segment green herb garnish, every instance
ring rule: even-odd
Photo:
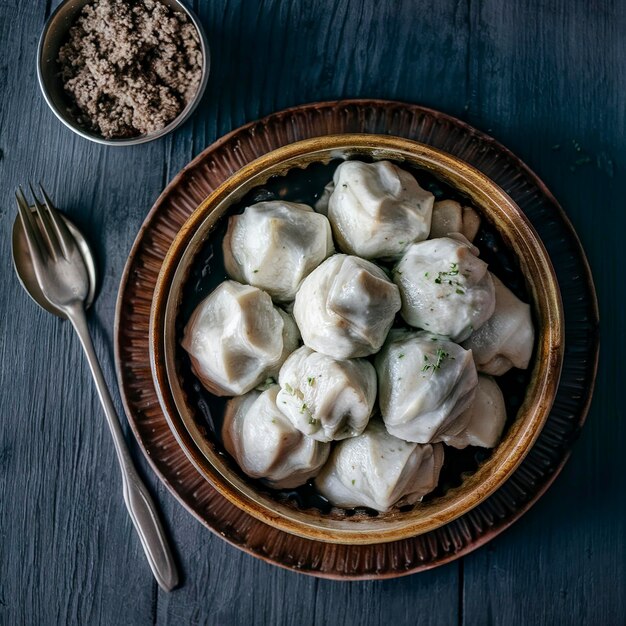
[[[273,385],[277,383],[274,377],[267,377],[264,382],[257,386],[256,389],[263,391],[264,391],[268,389]]]
[[[450,356],[449,353],[438,347],[436,355],[437,360],[435,364],[435,369],[440,369],[442,363],[444,359]]]
[[[435,363],[431,363],[429,355],[424,355],[424,359],[425,363],[422,368],[421,372],[426,372],[432,368],[433,373],[440,369],[442,364],[444,360],[450,356],[449,353],[440,348],[438,348],[435,355]]]
[[[437,284],[442,284],[443,280],[448,280],[446,281],[450,286],[454,283],[450,280],[446,278],[456,276],[459,274],[459,270],[458,263],[451,263],[449,271],[441,271],[437,273],[437,277],[433,280]],[[424,275],[428,278],[428,272]],[[458,282],[454,284],[459,284]]]

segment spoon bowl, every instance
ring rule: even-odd
[[[35,302],[45,310],[63,319],[67,319],[66,313],[49,301],[44,295],[37,280],[22,223],[17,214],[12,231],[12,255],[15,271],[24,289]],[[76,226],[62,214],[61,216],[76,242],[83,258],[89,279],[88,295],[85,301],[85,308],[89,308],[94,301],[97,281],[96,267],[93,254],[85,238]],[[39,219],[36,212],[35,207],[30,207],[34,219],[39,223]]]

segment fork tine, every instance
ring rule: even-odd
[[[70,255],[70,252],[75,245],[75,240],[67,227],[63,219],[55,208],[40,182],[39,187],[43,196],[45,205],[47,209],[62,249],[64,255],[67,259]]]
[[[43,264],[47,255],[45,249],[38,226],[35,222],[32,213],[24,195],[21,185],[15,193],[17,202],[18,210],[32,261],[35,267],[39,263]]]
[[[40,230],[42,231],[49,245],[50,250],[54,259],[58,258],[60,256],[64,254],[60,246],[58,237],[46,210],[38,198],[31,184],[29,182],[29,186],[41,224]]]

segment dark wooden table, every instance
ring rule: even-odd
[[[0,15],[0,624],[355,624],[623,624],[626,619],[626,421],[620,395],[624,382],[626,229],[624,179],[626,168],[626,2],[427,0],[421,2],[372,0],[207,0],[196,7],[210,39],[213,56],[208,90],[197,114],[181,130],[160,141],[132,148],[114,149],[84,141],[62,126],[44,104],[36,82],[35,54],[38,35],[56,1],[1,0]],[[123,504],[113,448],[91,379],[71,327],[38,310],[21,288],[11,268],[10,233],[15,213],[13,192],[18,184],[39,179],[95,245],[102,286],[89,323],[109,382],[113,385],[112,330],[118,284],[130,246],[149,208],[167,182],[198,152],[229,130],[278,109],[304,102],[358,96],[415,101],[451,113],[492,134],[526,161],[552,189],[577,228],[593,268],[600,301],[603,347],[595,397],[589,418],[568,465],[544,498],[518,523],[487,546],[461,560],[429,572],[385,582],[340,583],[313,579],[267,565],[230,547],[192,518],[154,477],[132,439],[134,454],[159,502],[174,540],[184,577],[182,587],[169,595],[160,591],[153,580]]]

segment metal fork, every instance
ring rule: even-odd
[[[123,495],[129,514],[136,529],[156,580],[164,590],[169,591],[178,584],[178,575],[174,560],[154,503],[136,470],[128,450],[118,418],[89,334],[85,312],[85,301],[89,293],[90,283],[85,262],[76,242],[44,190],[40,185],[44,203],[39,200],[30,186],[38,219],[36,219],[20,187],[16,193],[18,209],[37,281],[45,298],[67,316],[77,333],[87,358],[114,443],[123,479]]]

